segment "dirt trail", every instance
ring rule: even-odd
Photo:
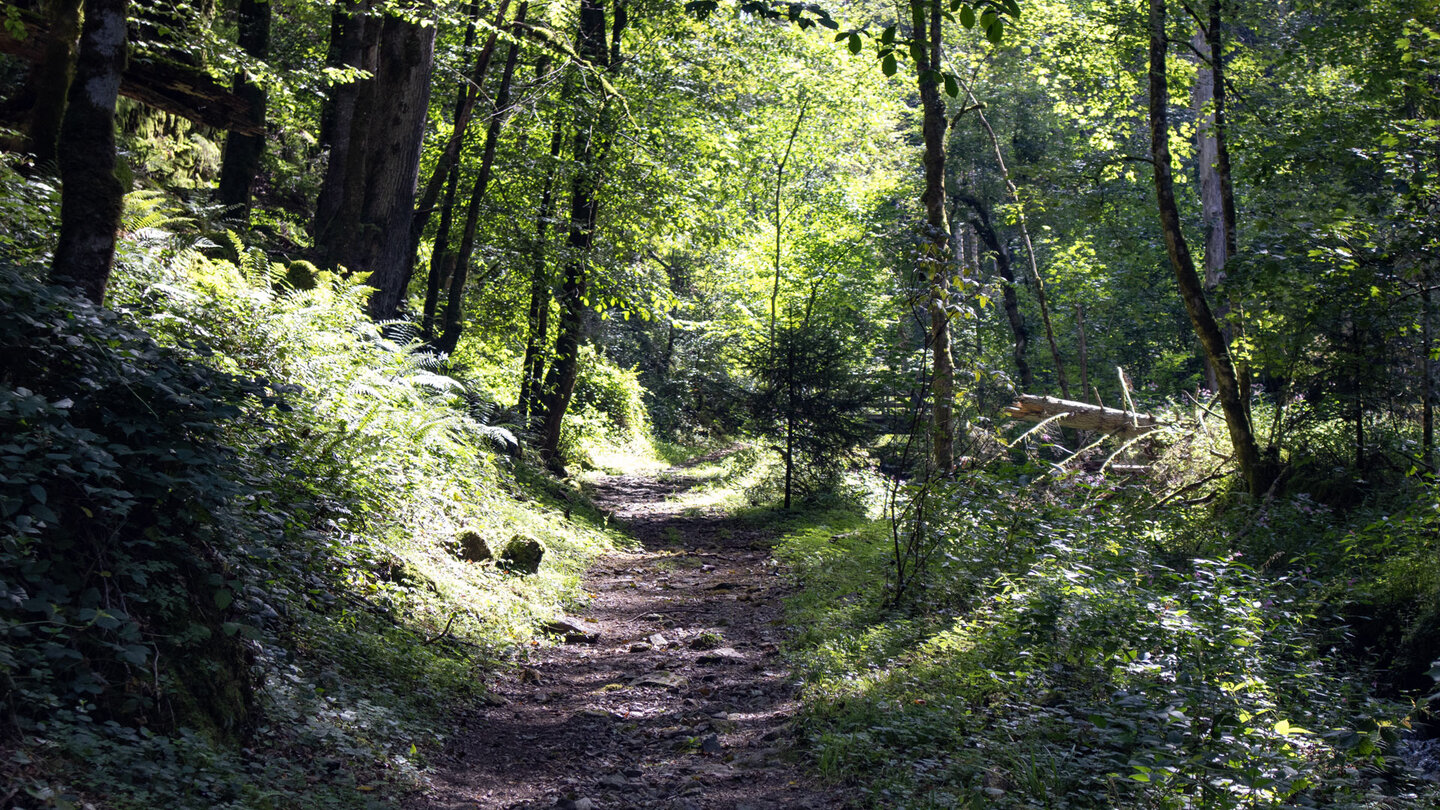
[[[604,556],[587,574],[585,588],[596,595],[576,630],[600,633],[593,642],[577,641],[541,650],[524,669],[498,676],[491,691],[504,702],[461,718],[463,728],[446,754],[430,792],[411,806],[417,810],[556,808],[702,810],[789,810],[848,807],[849,794],[815,782],[787,752],[791,742],[787,724],[796,707],[792,679],[777,651],[782,637],[780,601],[786,586],[768,553],[773,533],[720,514],[686,514],[666,499],[697,483],[678,467],[658,477],[616,476],[597,481],[597,499],[643,544],[643,552]]]

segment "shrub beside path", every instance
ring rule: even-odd
[[[789,585],[768,553],[774,530],[721,513],[686,513],[670,498],[699,483],[679,467],[657,476],[624,475],[597,481],[596,501],[635,536],[643,550],[605,556],[586,573],[585,588],[595,596],[585,612],[553,627],[569,641],[533,652],[527,665],[498,675],[490,685],[494,704],[457,719],[462,726],[440,761],[431,790],[408,805],[415,810],[567,808],[598,810],[661,808],[668,810],[795,810],[849,807],[853,798],[847,790],[818,783],[791,747],[790,719],[797,708],[793,678],[778,651],[784,633],[780,601]]]

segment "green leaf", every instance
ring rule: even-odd
[[[945,91],[950,97],[954,98],[958,97],[960,90],[958,82],[956,78],[953,74],[945,74],[944,79]]]
[[[233,603],[233,594],[230,590],[222,588],[214,592],[213,599],[215,606],[223,611]]]
[[[891,25],[884,30],[880,38],[880,42],[883,44],[889,45],[894,43],[896,34],[896,25]]]
[[[1021,15],[1021,9],[1018,0],[1000,0],[1006,12],[1014,19],[1019,19]]]
[[[973,8],[968,5],[964,5],[959,11],[959,18],[962,25],[968,29],[973,28],[976,21],[976,15]]]
[[[1003,38],[1003,23],[997,18],[986,30],[987,39],[993,44],[999,44]]]
[[[897,62],[893,52],[883,57],[882,64],[882,72],[887,76],[893,76],[897,71]]]
[[[858,33],[852,33],[849,35],[848,48],[852,54],[858,54],[862,48],[862,42]]]
[[[908,42],[908,51],[912,59],[918,63],[925,61],[925,52],[924,47],[921,43],[914,41]]]
[[[31,484],[29,487],[30,494],[41,504],[46,504],[47,500],[47,493],[45,489],[38,484]]]

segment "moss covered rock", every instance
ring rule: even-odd
[[[478,530],[471,528],[465,528],[458,533],[456,539],[460,558],[472,562],[485,562],[495,558],[485,538]]]
[[[523,534],[515,534],[506,544],[500,555],[500,563],[507,571],[525,575],[537,573],[545,551],[544,545],[537,539]]]

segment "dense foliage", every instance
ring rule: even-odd
[[[579,572],[621,538],[585,506],[583,476],[655,467],[692,447],[741,442],[698,506],[763,509],[788,530],[779,551],[802,585],[791,606],[809,739],[820,771],[861,784],[878,807],[1406,807],[1436,799],[1414,780],[1416,747],[1440,738],[1431,692],[1440,642],[1434,299],[1440,194],[1440,12],[1434,0],[1163,3],[1104,0],[914,0],[906,4],[598,0],[507,2],[17,0],[4,8],[0,70],[0,806],[312,807],[385,805],[420,783],[450,706],[484,698],[483,673],[522,659],[538,624],[582,600]],[[519,538],[545,547],[545,564],[529,576],[475,553]],[[1019,393],[1064,398],[1038,427],[1002,418]],[[1107,405],[1124,410],[1114,437],[1074,421]]]

